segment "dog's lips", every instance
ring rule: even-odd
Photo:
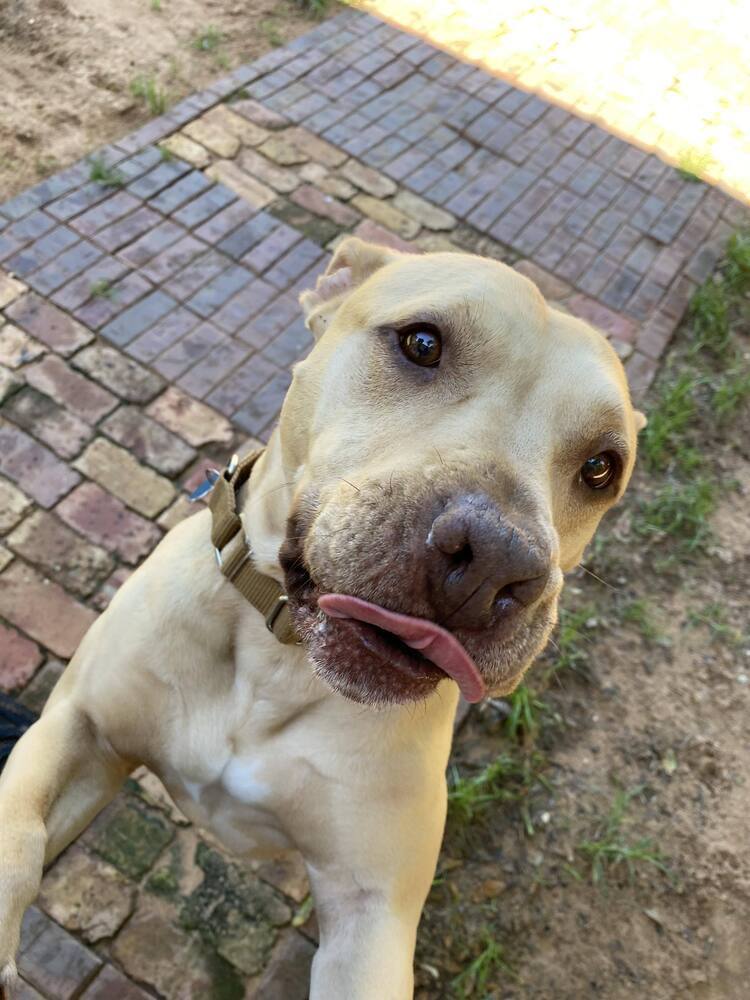
[[[486,694],[485,685],[477,667],[461,643],[449,632],[432,621],[394,612],[356,597],[348,595],[328,593],[320,596],[317,603],[321,610],[332,618],[351,619],[375,626],[395,636],[412,649],[418,652],[457,683],[466,701],[472,703],[480,701]]]

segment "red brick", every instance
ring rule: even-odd
[[[0,614],[57,655],[63,657],[71,656],[85,633],[96,617],[95,613],[77,602],[56,584],[45,579],[31,569],[15,561],[0,577]]]
[[[93,976],[101,964],[101,960],[91,951],[82,946],[79,942],[52,921],[45,918],[43,929],[26,948],[21,950],[18,964],[21,975],[44,994],[59,1000],[72,1000]]]
[[[635,398],[641,397],[649,387],[656,373],[658,366],[656,361],[637,351],[625,362],[625,368],[631,392]]]
[[[234,436],[232,426],[225,418],[209,407],[195,400],[175,387],[170,387],[148,407],[147,413],[170,430],[177,434],[190,444],[197,447],[207,443],[230,444]]]
[[[23,687],[29,682],[42,660],[42,655],[36,643],[21,635],[15,629],[7,627],[0,623],[0,690],[7,693]]]
[[[111,965],[105,965],[102,970],[82,995],[82,1000],[149,1000],[150,995],[143,991]]]
[[[163,387],[162,379],[113,348],[97,343],[77,354],[73,360],[74,366],[118,396],[129,402],[144,404],[154,398]]]
[[[196,452],[180,438],[152,419],[135,406],[124,406],[109,416],[102,426],[102,431],[140,460],[167,476],[177,475],[194,459]]]
[[[413,244],[402,239],[393,233],[369,219],[364,219],[352,233],[363,240],[404,252],[409,253],[420,253],[419,248]]]
[[[638,351],[650,358],[658,360],[671,339],[677,324],[676,319],[661,312],[657,312],[646,321],[637,339],[636,344]]]
[[[568,284],[542,268],[530,260],[522,260],[514,264],[514,269],[535,283],[543,295],[549,300],[555,302],[560,302],[566,299],[573,291],[572,287]]]
[[[40,361],[26,368],[24,372],[30,385],[49,396],[61,405],[89,423],[94,423],[117,406],[117,398],[108,391],[73,370],[61,359],[50,354]]]
[[[111,575],[104,583],[92,599],[92,604],[100,611],[104,611],[120,588],[132,574],[133,570],[120,566]]]
[[[34,435],[63,458],[69,459],[75,457],[94,433],[91,426],[57,404],[47,396],[30,387],[26,387],[11,397],[3,410],[8,417],[21,427]]]
[[[304,184],[290,195],[290,200],[317,215],[328,218],[338,225],[346,227],[354,225],[361,218],[360,214],[330,195],[326,195],[312,185]]]
[[[113,569],[113,560],[104,550],[87,542],[51,513],[43,510],[36,510],[19,525],[7,538],[9,548],[40,569],[67,589],[83,597],[88,596]]]
[[[94,483],[85,482],[56,507],[56,512],[64,521],[91,541],[117,554],[127,563],[135,564],[153,549],[161,537],[161,533],[156,526],[125,507],[123,503]]]
[[[67,356],[92,340],[94,335],[83,326],[43,299],[32,293],[18,300],[7,310],[6,315],[24,329],[58,353]]]
[[[51,507],[80,481],[80,476],[57,458],[51,451],[39,444],[14,425],[0,418],[0,471],[19,485],[22,490],[44,507]]]
[[[566,301],[566,306],[571,313],[588,322],[610,337],[629,343],[634,343],[639,329],[638,324],[633,320],[582,294],[578,293]]]

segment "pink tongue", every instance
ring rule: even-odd
[[[395,635],[411,648],[417,650],[456,681],[466,701],[473,703],[481,700],[485,695],[485,685],[476,666],[460,642],[447,630],[430,621],[393,612],[353,596],[338,594],[325,594],[318,598],[318,606],[331,617],[356,620],[376,626]]]

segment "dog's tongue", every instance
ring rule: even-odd
[[[394,612],[350,595],[326,594],[319,597],[318,606],[331,617],[353,619],[376,626],[396,636],[411,648],[416,650],[456,681],[466,701],[474,703],[479,701],[485,696],[485,685],[475,664],[459,641],[447,630],[430,621]]]

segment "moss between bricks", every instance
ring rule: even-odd
[[[291,910],[278,893],[234,864],[228,862],[216,851],[201,843],[196,848],[195,860],[206,876],[203,881],[184,902],[179,918],[184,929],[197,931],[208,945],[215,949],[219,956],[229,961],[247,975],[259,974],[267,962],[276,939],[278,928],[291,922]]]
[[[133,879],[139,879],[145,874],[174,836],[174,829],[158,817],[133,804],[123,805],[116,813],[114,817],[98,835],[93,845],[94,850],[124,874]]]
[[[309,239],[321,246],[325,246],[344,230],[328,219],[317,217],[300,207],[284,199],[279,199],[267,209],[272,215],[301,232]]]

